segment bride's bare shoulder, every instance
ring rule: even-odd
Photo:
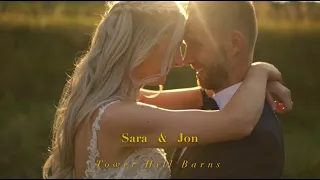
[[[115,128],[121,128],[119,127],[134,125],[136,118],[151,110],[150,109],[158,108],[156,106],[139,102],[120,101],[120,102],[114,104],[108,107],[105,111],[102,116],[101,121],[102,126],[104,126],[109,129],[115,130]]]

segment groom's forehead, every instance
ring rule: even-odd
[[[200,8],[203,9],[209,6],[210,4],[206,1],[190,1],[187,7],[187,10],[186,11],[188,14],[193,12],[196,8]]]
[[[190,1],[189,5],[188,3],[187,11],[188,17],[186,25],[186,31],[189,31],[191,29],[190,31],[198,31],[202,29],[200,28],[203,28],[204,24],[206,24],[209,19],[206,17],[204,16],[207,16],[207,13],[203,13],[206,12],[208,9],[208,7],[206,6],[210,5],[210,6],[212,5],[207,3],[209,2],[203,1]],[[190,28],[191,26],[193,28]]]
[[[201,28],[196,21],[188,21],[185,27],[185,34],[184,32],[185,37],[192,36],[196,34],[197,34],[201,33],[201,29],[199,28]]]
[[[206,12],[210,12],[212,9],[213,4],[214,6],[214,2],[212,1],[190,1],[187,7],[187,8],[186,12],[188,16],[192,15],[193,17],[196,13],[198,15],[202,14],[203,16],[203,13],[206,14]]]
[[[204,20],[200,20],[198,16],[194,15],[192,15],[188,17],[187,22],[185,28],[185,33],[186,35],[193,34],[203,33],[203,29],[204,27],[203,23],[206,23],[202,21]]]

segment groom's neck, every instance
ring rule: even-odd
[[[234,60],[233,62],[235,62],[230,68],[228,76],[228,81],[217,91],[214,92],[217,93],[229,87],[239,83],[243,81],[252,63],[252,58],[250,57],[245,57],[243,58],[239,58]]]

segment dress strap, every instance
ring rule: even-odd
[[[114,101],[113,101],[99,108],[99,113],[92,125],[92,136],[90,142],[90,143],[87,149],[89,153],[88,159],[86,163],[87,163],[87,168],[85,172],[85,176],[88,177],[93,177],[95,169],[99,168],[101,168],[96,165],[98,165],[96,161],[96,160],[100,155],[97,146],[97,131],[101,130],[100,129],[100,127],[99,123],[103,114],[104,114],[106,108],[107,108],[116,102],[120,101],[118,100]]]

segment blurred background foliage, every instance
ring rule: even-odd
[[[88,48],[90,36],[104,11],[104,2],[73,1],[57,2],[52,1],[42,2],[16,2],[0,1],[0,50],[1,58],[0,85],[0,141],[1,145],[0,154],[0,178],[41,178],[41,168],[46,157],[45,153],[50,142],[49,138],[56,105],[67,78],[67,74],[71,74],[75,60],[81,56]],[[294,109],[291,113],[279,116],[284,128],[286,152],[286,160],[284,178],[320,178],[320,117],[318,113],[320,96],[319,72],[320,58],[320,3],[304,2],[275,3],[263,1],[265,2],[255,2],[260,29],[254,59],[258,61],[267,61],[277,66],[283,74],[286,85],[291,89],[294,103]],[[194,73],[189,67],[174,68],[169,75],[164,89],[182,88],[196,85]]]

